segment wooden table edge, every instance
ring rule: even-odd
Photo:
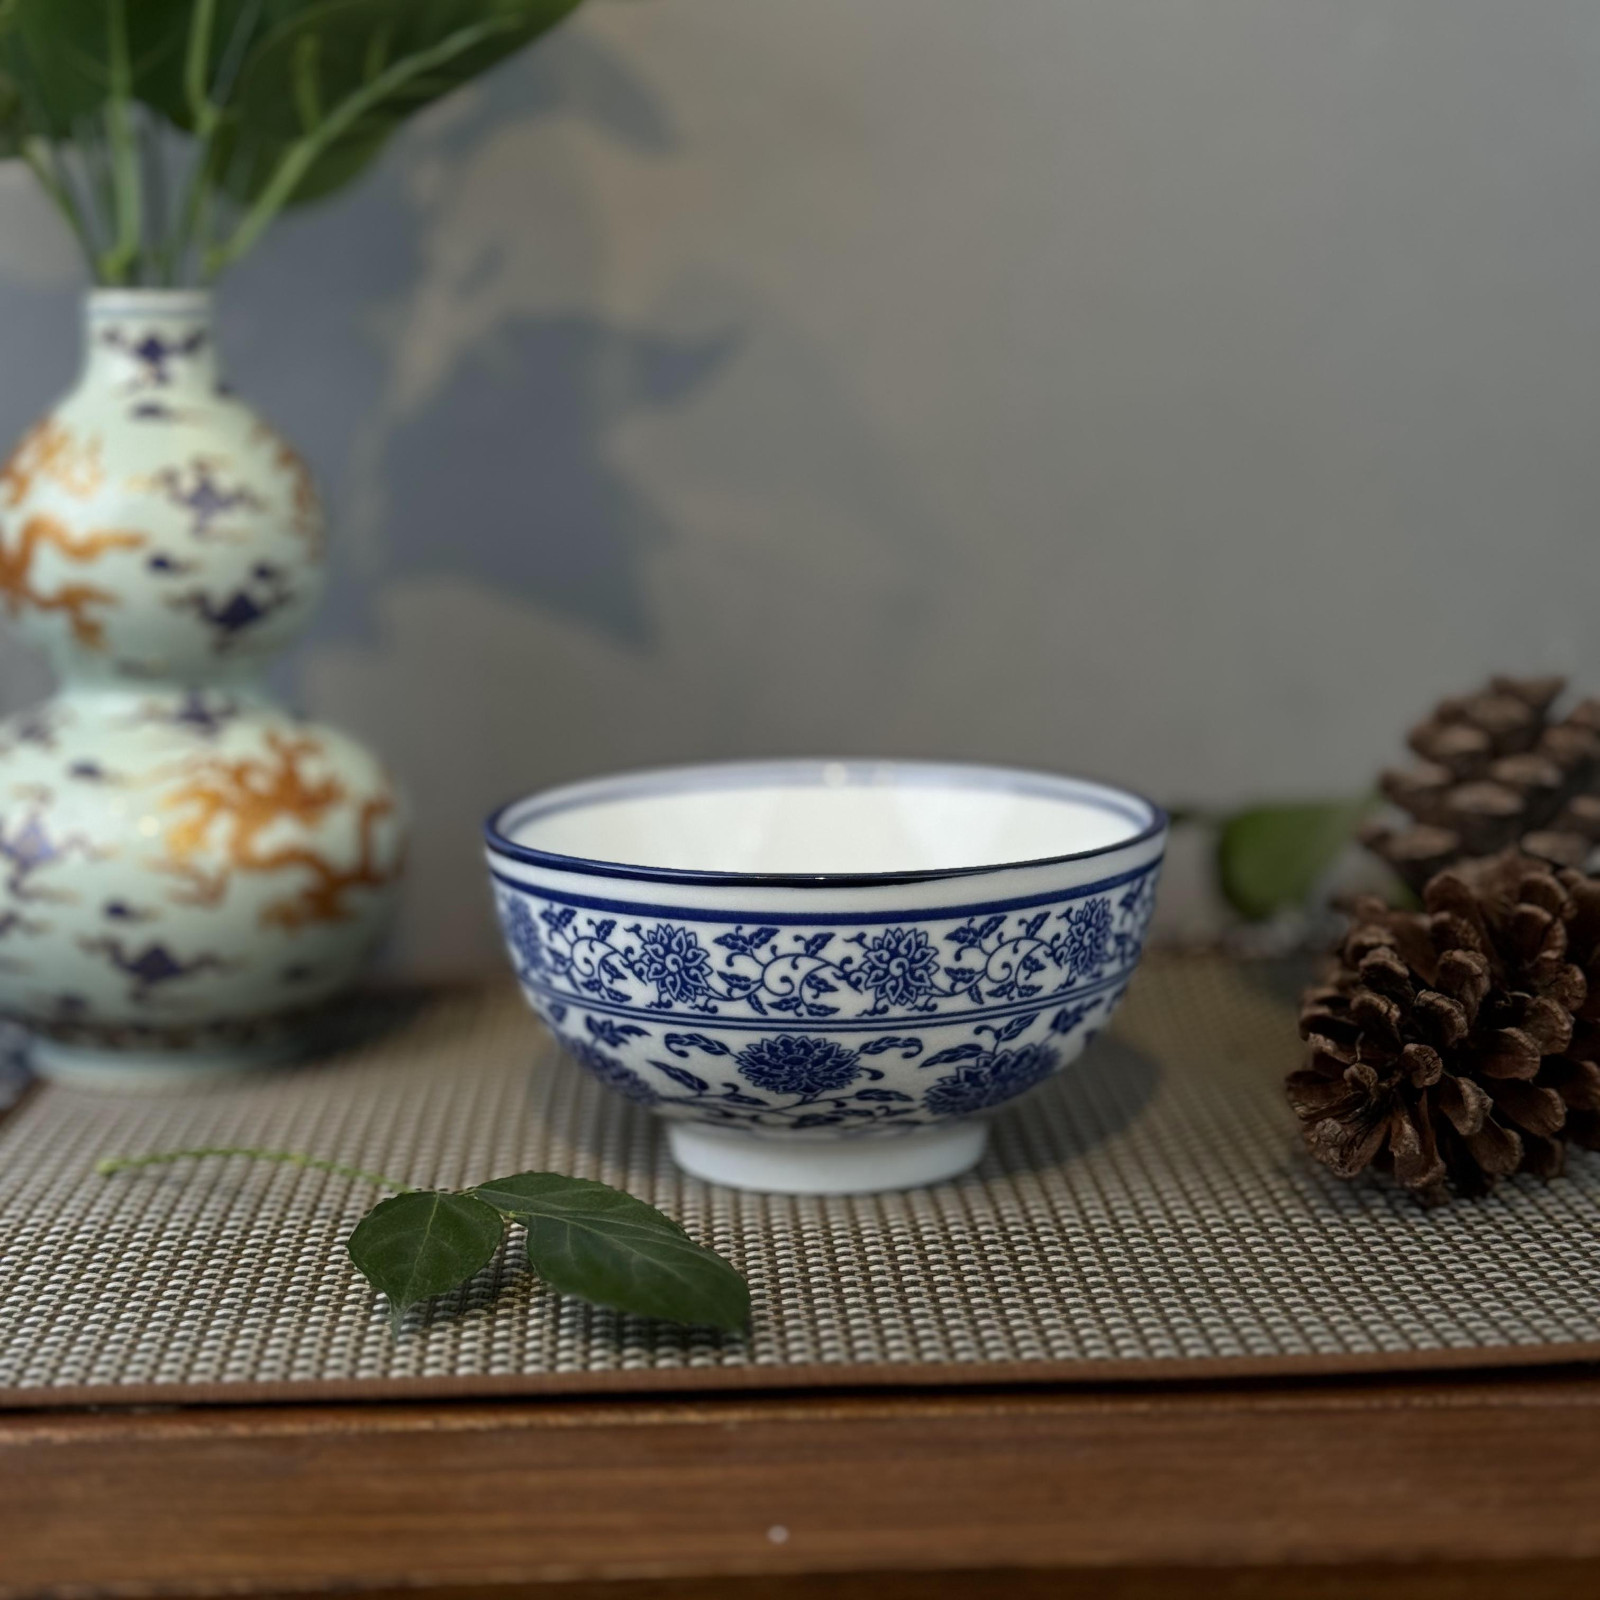
[[[1208,1572],[1244,1596],[1254,1574],[1277,1573],[1275,1596],[1335,1594],[1325,1585],[1364,1572],[1456,1587],[1370,1592],[1498,1596],[1513,1573],[1518,1597],[1600,1593],[1600,1374],[1552,1370],[1412,1378],[1348,1377],[1228,1384],[533,1398],[346,1404],[34,1410],[0,1415],[0,1595],[64,1597],[401,1590],[446,1596],[619,1582],[629,1586],[751,1584],[830,1582],[876,1573],[906,1594],[940,1594],[938,1573],[985,1575],[984,1592],[1029,1593],[1037,1575],[1073,1576],[1076,1595],[1154,1595],[1183,1572]]]

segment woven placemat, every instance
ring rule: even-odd
[[[184,1097],[131,1100],[36,1088],[0,1127],[0,1405],[856,1383],[1117,1380],[1594,1359],[1600,1352],[1600,1159],[1583,1155],[1553,1184],[1517,1180],[1486,1201],[1426,1211],[1377,1184],[1343,1185],[1302,1157],[1279,1082],[1297,1050],[1289,998],[1262,974],[1206,957],[1148,961],[1111,1033],[1076,1067],[998,1119],[987,1160],[967,1178],[926,1190],[865,1198],[795,1199],[735,1193],[680,1175],[654,1121],[565,1062],[513,991],[461,992],[394,1007],[387,1033],[331,1061]],[[510,1248],[467,1289],[419,1313],[395,1341],[377,1299],[352,1269],[340,1242],[374,1195],[339,1177],[230,1159],[96,1178],[91,1165],[107,1154],[236,1143],[311,1151],[424,1184],[458,1185],[525,1168],[550,1168],[614,1183],[652,1200],[748,1273],[756,1308],[750,1337],[720,1337],[618,1316],[545,1292]]]

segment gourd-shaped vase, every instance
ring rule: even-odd
[[[24,437],[0,475],[0,609],[50,652],[62,689],[51,701],[0,723],[0,1012],[32,1031],[34,1067],[47,1077],[108,1087],[150,1088],[278,1058],[299,1049],[305,1017],[355,975],[383,932],[397,885],[403,846],[399,798],[379,762],[351,738],[295,717],[263,687],[262,670],[306,625],[324,581],[323,517],[306,469],[293,450],[220,384],[209,295],[194,292],[94,291],[86,299],[84,368],[75,390]]]

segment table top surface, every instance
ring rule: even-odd
[[[548,1384],[496,1395],[400,1384],[336,1393],[286,1382],[239,1390],[174,1387],[88,1393],[63,1384],[0,1393],[0,1597],[427,1592],[442,1600],[515,1594],[678,1600],[736,1593],[892,1597],[1044,1593],[1135,1600],[1200,1593],[1293,1600],[1296,1596],[1572,1597],[1600,1593],[1600,1369],[1582,1340],[1556,1339],[1343,1352],[1333,1368],[1247,1360],[1092,1362],[862,1362],[846,1372],[793,1363],[742,1389],[737,1361],[706,1387],[649,1393],[618,1369],[605,1386]],[[1073,1220],[1069,1209],[1114,1181],[1129,1129],[1161,1102],[1151,1095],[1129,1110],[1111,1095],[1113,1129],[1083,1146],[1072,1180],[1018,1226],[1023,1241]],[[1464,1215],[1459,1239],[1372,1196],[1339,1194],[1328,1225],[1344,1239],[1452,1242],[1459,1256],[1492,1236],[1493,1207]],[[1560,1194],[1504,1202],[1550,1220],[1571,1271],[1534,1283],[1577,1320],[1600,1311],[1586,1272],[1594,1238],[1574,1220],[1596,1173]],[[145,1233],[179,1226],[186,1257],[206,1262],[208,1217],[258,1214],[259,1194],[238,1178],[205,1191],[222,1209],[173,1206],[186,1187],[147,1190]],[[1160,1053],[1164,1022],[1130,1004],[1132,1047]],[[1516,1271],[1498,1289],[1480,1275],[1475,1303],[1529,1304]],[[1236,1027],[1224,1042],[1249,1094],[1252,1035]],[[60,1328],[93,1300],[47,1300]],[[832,1237],[857,1248],[865,1209]],[[32,1307],[15,1294],[0,1304],[16,1327]],[[325,1234],[343,1216],[336,1205],[311,1219]],[[1272,1030],[1276,1011],[1231,1010]],[[56,1105],[52,1127],[72,1133],[71,1107]],[[1137,1232],[1154,1212],[1107,1223]]]
[[[1600,1591],[1600,1371],[1571,1369],[1510,1374],[1051,1389],[697,1397],[44,1410],[0,1414],[0,1592],[8,1596],[329,1592],[354,1588],[446,1595],[527,1593],[649,1595],[808,1593],[852,1573],[878,1595],[1031,1594],[1042,1576],[1072,1577],[1074,1595],[1408,1595],[1576,1597]],[[941,1587],[949,1574],[984,1574],[955,1589]]]
[[[372,1036],[297,1071],[263,1074],[211,1092],[144,1099],[41,1089],[0,1126],[0,1405],[196,1403],[855,1387],[1137,1381],[1441,1369],[1600,1359],[1600,1156],[1580,1155],[1557,1183],[1518,1179],[1485,1201],[1429,1210],[1380,1183],[1344,1184],[1303,1156],[1281,1078],[1299,1053],[1290,994],[1271,970],[1202,957],[1152,958],[1140,972],[1109,1038],[994,1121],[989,1155],[961,1179],[910,1192],[817,1198],[739,1193],[688,1178],[673,1165],[657,1117],[613,1094],[560,1054],[511,986],[380,1006]],[[465,1289],[410,1312],[399,1338],[341,1244],[376,1193],[346,1176],[230,1158],[97,1176],[98,1160],[157,1150],[272,1145],[452,1189],[520,1169],[598,1178],[651,1201],[735,1263],[751,1282],[753,1321],[747,1337],[620,1316],[547,1291],[512,1242]]]

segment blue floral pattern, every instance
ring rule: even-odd
[[[581,1066],[609,1088],[630,1101],[645,1105],[655,1105],[661,1097],[638,1073],[586,1041],[568,1036],[562,1039],[565,1047]]]
[[[717,934],[668,919],[624,921],[503,887],[498,898],[502,922],[524,983],[550,1003],[580,1005],[597,1002],[631,1013],[676,1012],[712,1017],[805,1021],[879,1018],[910,1011],[930,1018],[959,1017],[1069,996],[1134,967],[1152,911],[1155,866],[1116,892],[1091,894],[1069,904],[883,928],[793,927],[740,923]]]
[[[740,1051],[736,1058],[739,1072],[752,1084],[771,1093],[798,1096],[805,1101],[848,1087],[860,1073],[858,1054],[828,1039],[787,1034],[759,1040]]]
[[[633,905],[622,914],[571,904],[502,881],[497,890],[500,915],[519,977],[529,997],[582,1067],[627,1099],[671,1116],[758,1131],[868,1134],[986,1113],[1032,1090],[1080,1052],[1104,1026],[1133,975],[1153,907],[1158,861],[1123,880],[1039,904],[980,908],[964,916],[804,925],[645,915]]]
[[[502,895],[497,902],[501,915],[502,927],[512,952],[518,977],[527,983],[545,970],[544,958],[538,923],[526,899],[516,895]]]
[[[1061,913],[1064,924],[1063,945],[1066,959],[1074,972],[1087,977],[1097,976],[1115,952],[1113,920],[1109,898],[1101,896],[1088,900],[1081,906]]]
[[[960,1117],[991,1109],[1026,1092],[1055,1072],[1059,1059],[1057,1052],[1041,1041],[1018,1049],[984,1052],[958,1067],[956,1071],[930,1086],[924,1096],[924,1106],[937,1116]]]
[[[647,929],[636,925],[633,931],[639,935],[639,947],[630,964],[631,971],[641,980],[655,986],[660,1006],[677,1003],[695,1005],[711,991],[711,960],[692,932],[680,926],[663,923]]]
[[[932,1009],[931,997],[935,990],[939,966],[937,953],[927,934],[922,929],[890,928],[864,943],[859,972],[861,987],[872,992],[882,1006],[901,1008],[915,1005],[925,1009]]]

